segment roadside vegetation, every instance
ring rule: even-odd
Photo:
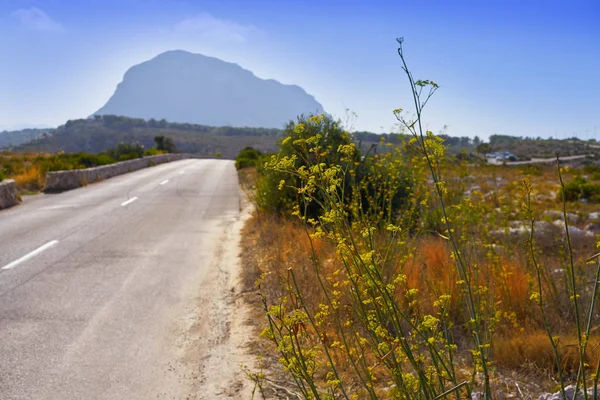
[[[22,153],[0,152],[0,179],[14,179],[20,194],[25,194],[38,192],[44,188],[46,172],[90,168],[138,158],[145,156],[164,154],[178,151],[170,138],[158,135],[155,139],[155,146],[145,150],[140,143],[122,143],[112,148],[108,149],[106,153],[95,154],[85,153],[65,153],[61,152],[56,154]]]
[[[596,253],[600,230],[598,159],[591,157],[567,167],[557,159],[556,165],[492,166],[448,151],[445,139],[421,128],[423,110],[439,87],[434,81],[414,79],[407,67],[400,40],[399,56],[414,103],[408,113],[400,109],[393,111],[404,130],[390,142],[384,136],[376,146],[365,147],[339,123],[324,115],[302,117],[286,126],[276,154],[264,155],[245,148],[236,161],[242,183],[257,211],[246,227],[243,255],[247,270],[244,278],[249,291],[255,281],[258,300],[250,298],[257,314],[262,338],[256,346],[269,372],[247,373],[256,383],[255,398],[270,398],[275,393],[306,399],[448,399],[536,398],[543,392],[559,392],[565,398],[568,384],[595,400],[600,367],[599,307],[597,297],[600,267]],[[278,374],[272,364],[275,359],[281,367]]]

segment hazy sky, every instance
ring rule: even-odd
[[[344,120],[346,107],[359,115],[354,128],[378,132],[389,131],[395,122],[392,109],[411,106],[396,50],[395,37],[405,37],[405,54],[416,78],[435,80],[441,87],[425,115],[428,128],[437,132],[446,124],[448,134],[486,137],[492,134],[591,138],[600,134],[600,0],[503,0],[323,1],[261,0],[178,1],[162,0],[0,0],[0,129],[31,125],[56,126],[92,114],[107,101],[128,68],[167,50],[180,49],[233,61],[261,77],[301,86],[334,115]]]

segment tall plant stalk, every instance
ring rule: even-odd
[[[444,184],[437,171],[437,164],[431,151],[433,146],[428,146],[428,140],[431,140],[431,136],[424,132],[422,125],[422,112],[427,103],[439,87],[435,82],[418,80],[415,81],[407,65],[402,48],[403,38],[398,38],[398,54],[402,62],[402,68],[408,79],[413,100],[416,119],[408,121],[402,116],[401,109],[394,110],[398,120],[417,140],[424,156],[432,178],[437,196],[440,202],[440,207],[446,227],[446,234],[452,246],[458,273],[460,278],[465,284],[466,293],[465,298],[465,305],[469,313],[473,335],[475,340],[476,352],[480,359],[482,371],[484,376],[484,396],[486,400],[492,398],[488,365],[487,346],[483,339],[482,324],[476,305],[466,263],[455,239],[446,208],[444,197]],[[424,88],[429,90],[423,94]]]

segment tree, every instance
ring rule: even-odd
[[[168,153],[172,153],[177,152],[177,149],[172,139],[161,135],[162,136],[155,136],[154,139],[156,146],[157,150],[164,151]]]
[[[478,145],[476,149],[478,153],[483,154],[485,154],[491,152],[491,145],[488,143],[482,143]]]

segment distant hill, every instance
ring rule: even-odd
[[[53,129],[21,129],[23,130],[8,131],[4,131],[0,132],[0,148],[19,146],[20,145],[28,142],[44,135],[48,135]]]
[[[202,55],[178,50],[163,53],[150,60],[130,68],[108,102],[93,115],[120,115],[134,118],[151,119],[165,119],[172,122],[189,123],[217,126],[283,128],[286,123],[301,114],[321,114],[324,108],[311,96],[298,86],[282,84],[274,80],[263,80],[238,65]]]
[[[180,151],[208,157],[212,157],[219,153],[225,158],[233,159],[245,146],[252,146],[264,152],[276,151],[276,142],[282,131],[278,129],[218,127],[213,127],[201,125],[172,123],[162,120],[150,120],[136,119],[117,116],[107,115],[86,119],[72,120],[45,135],[27,143],[11,147],[11,150],[19,152],[42,152],[55,153],[61,151],[68,152],[79,152],[100,153],[120,143],[140,143],[147,148],[154,146],[154,136],[165,136],[172,139]]]

